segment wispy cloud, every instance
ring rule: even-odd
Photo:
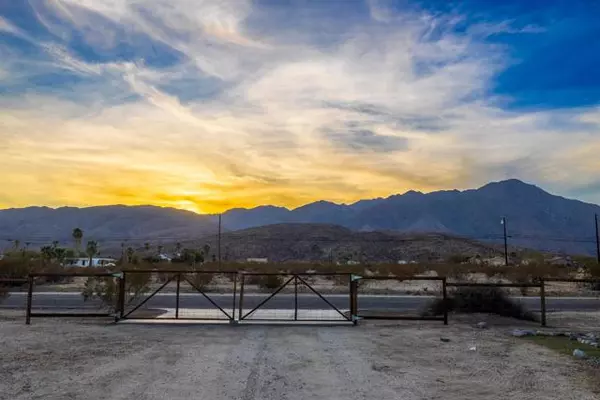
[[[0,101],[1,170],[11,172],[0,176],[1,186],[17,188],[0,205],[53,204],[154,203],[204,211],[266,203],[297,205],[320,198],[348,202],[364,197],[381,196],[413,188],[425,190],[476,185],[488,180],[519,176],[566,191],[591,179],[600,169],[587,149],[598,140],[599,110],[571,111],[564,115],[565,125],[559,130],[548,126],[553,112],[519,113],[501,109],[502,100],[491,93],[491,79],[509,63],[505,47],[484,40],[493,32],[532,31],[527,25],[517,29],[510,20],[460,31],[453,29],[460,19],[456,16],[439,16],[419,11],[396,11],[372,3],[370,17],[344,27],[335,45],[317,46],[310,30],[299,36],[283,30],[277,35],[262,35],[256,26],[272,23],[250,1],[199,1],[51,0],[33,3],[36,21],[50,34],[39,38],[7,20],[0,18],[0,34],[18,36],[38,50],[16,56],[14,44],[0,42],[0,49],[14,54],[21,62],[9,62],[0,69],[0,84],[13,76],[25,83],[49,74],[70,74],[78,78],[73,84],[58,83],[45,91],[33,85],[15,88]],[[586,124],[568,123],[578,119]]]

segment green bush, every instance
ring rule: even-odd
[[[537,319],[531,312],[527,311],[518,303],[509,298],[501,288],[491,287],[460,287],[453,291],[445,301],[442,299],[435,299],[428,307],[424,314],[429,315],[442,315],[446,309],[448,312],[469,313],[486,313],[530,321],[536,321]]]
[[[107,277],[89,277],[86,281],[83,289],[81,293],[85,301],[92,299],[98,299],[102,301],[103,306],[112,308],[117,305],[119,293],[119,282],[117,278]],[[131,273],[127,274],[125,282],[125,292],[126,294],[125,305],[133,303],[150,290],[151,277],[151,273],[147,272],[139,273]],[[130,264],[126,269],[132,269]]]

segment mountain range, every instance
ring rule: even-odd
[[[544,250],[592,254],[595,250],[594,213],[600,214],[600,206],[550,194],[539,187],[514,179],[487,184],[479,189],[438,191],[429,193],[412,191],[383,198],[364,200],[351,204],[340,204],[324,201],[318,201],[293,209],[268,205],[249,209],[235,208],[222,214],[223,230],[230,231],[279,224],[313,223],[336,225],[358,232],[382,231],[410,233],[426,232],[454,235],[496,243],[502,243],[503,231],[500,218],[505,218],[510,244]],[[217,215],[202,215],[180,210],[150,206],[122,206],[118,205],[83,208],[64,207],[55,209],[40,207],[0,210],[0,239],[5,241],[17,239],[34,243],[54,240],[70,241],[73,227],[83,228],[86,238],[102,241],[182,241],[217,234]]]

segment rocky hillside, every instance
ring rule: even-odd
[[[248,258],[266,258],[274,262],[297,261],[323,261],[344,262],[348,261],[367,262],[390,262],[395,263],[401,260],[410,261],[435,261],[459,254],[474,256],[478,254],[485,258],[502,254],[502,248],[446,234],[433,233],[429,234],[406,234],[390,232],[357,232],[340,226],[321,224],[293,224],[279,224],[224,233],[221,239],[222,259],[232,261],[244,261]],[[205,243],[210,245],[211,255],[217,252],[217,237],[212,235],[199,240],[181,243],[185,247],[200,247]],[[172,245],[165,248],[173,251]]]

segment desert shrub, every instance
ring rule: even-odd
[[[339,286],[348,286],[349,284],[350,277],[347,275],[331,275],[333,276],[329,276],[333,279],[334,283],[334,285]]]
[[[245,284],[254,285],[259,285],[261,281],[262,276],[258,275],[246,275],[244,278],[244,280]]]
[[[118,298],[118,284],[114,278],[102,277],[89,277],[85,282],[84,287],[81,293],[85,301],[92,299],[98,299],[102,301],[103,306],[110,307],[116,306]]]
[[[283,277],[279,275],[264,275],[260,277],[258,284],[259,288],[264,289],[276,289],[280,287],[283,283]]]
[[[26,278],[32,269],[29,262],[23,258],[19,257],[9,256],[11,257],[6,257],[2,260],[0,260],[0,277],[7,278]]]
[[[502,289],[493,287],[460,287],[453,291],[445,301],[442,299],[436,299],[431,302],[424,314],[431,315],[439,315],[443,314],[445,309],[449,312],[468,313],[487,313],[524,320],[532,321],[536,321],[536,317],[530,312],[525,310],[522,305],[510,299]]]
[[[113,307],[117,304],[119,293],[119,283],[118,279],[110,277],[89,277],[86,281],[83,289],[81,293],[85,301],[92,299],[100,299],[104,307]],[[134,302],[150,290],[150,286],[152,275],[150,272],[141,272],[139,273],[131,273],[127,274],[125,282],[125,291],[126,295],[125,304],[130,304]],[[128,265],[125,269],[133,270],[132,265]]]
[[[202,290],[209,286],[213,280],[213,274],[201,273],[196,273],[194,274],[187,274],[186,277],[196,288]]]

